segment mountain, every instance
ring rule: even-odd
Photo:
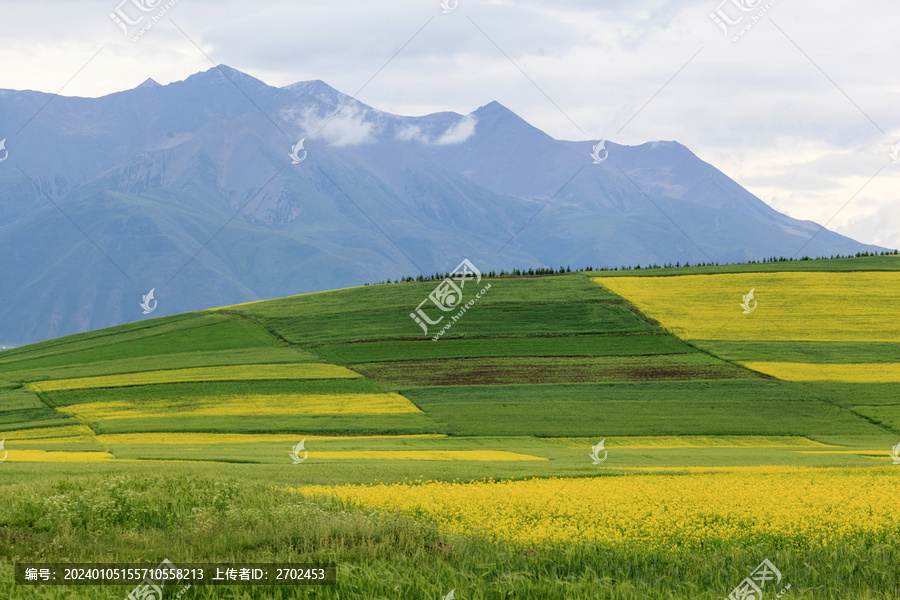
[[[4,257],[0,293],[0,345],[15,345],[161,315],[451,269],[466,257],[482,269],[570,265],[616,266],[655,262],[736,262],[776,255],[828,255],[880,250],[777,212],[677,142],[654,142],[632,147],[606,142],[607,160],[593,165],[592,143],[555,140],[494,101],[467,115],[445,112],[414,118],[376,110],[316,80],[277,88],[223,65],[164,86],[150,79],[136,88],[99,98],[62,97],[31,91],[0,90],[0,132],[9,154],[0,165],[0,253]],[[138,302],[152,288],[159,305],[146,316]],[[292,165],[291,148],[303,138],[305,159]]]

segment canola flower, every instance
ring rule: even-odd
[[[649,448],[694,448],[709,447],[732,448],[807,447],[829,447],[828,445],[799,436],[761,436],[757,435],[735,436],[723,435],[725,436],[642,436],[610,437],[606,438],[606,448],[632,448],[636,449]],[[574,449],[590,448],[598,442],[595,438],[575,437],[563,437],[561,438],[540,438],[543,442],[556,446]]]
[[[420,460],[457,461],[540,461],[549,460],[547,458],[505,451],[464,450],[460,451],[444,450],[367,450],[363,451],[318,451],[309,453],[309,458],[328,459]]]
[[[40,443],[63,442],[67,443],[75,441],[94,441],[94,433],[87,425],[81,424],[70,425],[10,430],[0,432],[0,439],[26,441],[30,441]]]
[[[335,394],[331,395],[293,394],[214,396],[194,398],[168,398],[134,401],[130,400],[74,404],[59,409],[87,422],[116,418],[147,418],[165,416],[231,416],[235,415],[258,416],[285,415],[357,415],[416,414],[422,412],[405,397],[395,393],[377,394]]]
[[[359,374],[341,366],[323,363],[282,363],[278,364],[261,364],[202,367],[149,371],[134,373],[31,382],[27,385],[30,390],[40,392],[94,388],[103,388],[154,384],[205,381],[259,380],[270,379],[310,379],[359,378]]]
[[[665,550],[686,549],[722,542],[771,540],[797,545],[828,545],[840,540],[863,538],[895,544],[900,536],[900,512],[896,507],[896,491],[900,482],[900,470],[888,466],[863,469],[839,469],[767,466],[681,469],[651,474],[470,483],[422,481],[400,484],[328,486],[305,486],[292,491],[316,497],[331,497],[358,505],[411,515],[417,519],[431,522],[447,533],[480,535],[529,545],[561,543],[633,544]]]
[[[73,451],[50,451],[36,450],[10,449],[7,443],[8,456],[6,461],[13,462],[52,462],[56,463],[87,462],[104,462],[116,459],[112,454],[105,452]]]
[[[677,336],[694,340],[826,341],[854,341],[893,342],[900,339],[900,322],[897,318],[896,290],[900,289],[900,271],[885,272],[801,272],[683,275],[660,277],[599,277],[592,280],[626,298]],[[753,288],[755,292],[756,310],[744,315],[739,305],[742,299]]]
[[[838,364],[810,363],[776,362],[743,362],[744,367],[781,379],[791,381],[828,381],[858,383],[877,383],[900,382],[900,363],[860,363]]]
[[[96,436],[96,441],[101,444],[118,445],[143,444],[226,444],[268,442],[289,442],[293,444],[297,442],[297,434],[258,434],[224,433],[168,432],[156,432],[152,433],[102,434]],[[354,436],[314,435],[302,434],[308,442],[338,440],[351,442],[359,440],[386,439],[427,439],[446,438],[445,434],[416,434],[391,436],[387,435]]]

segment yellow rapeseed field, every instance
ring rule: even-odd
[[[861,383],[877,383],[900,382],[900,363],[862,363],[840,364],[779,362],[744,362],[743,365],[750,369],[767,374],[780,379],[791,381],[827,381]]]
[[[288,442],[295,444],[298,440],[297,435],[275,434],[206,433],[183,432],[157,433],[106,434],[96,435],[97,443],[113,445],[146,444],[226,444],[268,442]],[[341,440],[350,441],[377,439],[424,439],[445,438],[445,434],[415,434],[390,436],[384,435],[358,436],[309,435],[302,435],[308,442],[319,441]]]
[[[8,454],[6,461],[13,462],[52,462],[56,463],[73,462],[102,462],[114,460],[116,458],[111,454],[104,452],[70,451],[72,452],[60,451],[26,450],[16,448],[11,450],[7,442],[6,447]],[[0,453],[0,458],[2,458],[2,453]]]
[[[309,458],[322,459],[365,459],[388,460],[427,460],[450,461],[543,461],[549,459],[546,458],[505,451],[492,451],[468,450],[462,451],[440,450],[404,450],[400,451],[388,450],[374,450],[372,451],[309,451]]]
[[[356,378],[362,376],[346,368],[336,365],[320,363],[285,363],[283,364],[261,364],[203,367],[149,371],[134,373],[32,382],[28,386],[31,390],[41,392],[47,391],[117,387],[164,383],[269,379],[309,379]]]
[[[709,468],[667,473],[580,478],[535,479],[522,481],[462,483],[426,482],[364,486],[306,486],[293,491],[314,496],[329,496],[360,505],[405,513],[434,523],[447,533],[484,535],[532,546],[545,543],[639,544],[656,549],[695,548],[707,542],[763,541],[777,539],[798,545],[828,545],[839,540],[865,537],[891,543],[900,533],[900,515],[896,502],[900,481],[900,468],[887,466],[862,469],[840,469],[770,466]]]
[[[168,416],[219,416],[236,415],[257,416],[280,415],[351,415],[411,414],[422,412],[406,398],[396,393],[377,394],[342,394],[328,395],[294,394],[215,396],[192,398],[167,398],[135,401],[131,400],[75,404],[59,408],[63,411],[87,422],[116,418],[138,418]]]
[[[816,341],[855,341],[894,342],[900,339],[900,321],[897,317],[897,291],[900,287],[900,271],[888,272],[800,272],[687,275],[660,277],[600,277],[593,280],[626,298],[677,336],[694,340]],[[753,311],[746,315],[740,305],[750,289],[754,289]]]
[[[755,435],[739,436],[725,436],[644,436],[608,437],[605,444],[605,448],[631,448],[635,449],[648,448],[691,448],[714,447],[728,448],[773,447],[829,447],[828,445],[799,436],[759,436]],[[590,448],[599,441],[595,438],[572,437],[568,438],[541,438],[543,442],[556,446],[577,449]]]
[[[0,432],[0,439],[38,442],[42,443],[84,441],[94,441],[94,433],[86,424],[60,426],[10,430]]]

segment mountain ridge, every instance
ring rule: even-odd
[[[465,257],[486,270],[571,265],[615,266],[656,263],[736,262],[799,253],[817,256],[884,250],[780,214],[678,142],[649,142],[633,147],[606,141],[607,159],[594,165],[591,141],[556,140],[494,100],[465,115],[449,111],[413,117],[376,110],[317,79],[276,88],[226,65],[221,65],[162,86],[149,78],[138,87],[97,98],[78,98],[7,89],[0,93],[0,128],[10,155],[0,166],[0,241],[6,285],[0,288],[0,344],[14,345],[144,318],[139,298],[153,287],[160,305],[154,316],[397,278],[451,270]],[[291,165],[290,149],[304,138],[304,161]]]

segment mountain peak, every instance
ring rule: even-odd
[[[151,88],[157,88],[162,86],[152,78],[148,78],[148,79],[134,89]]]
[[[216,83],[224,81],[229,81],[233,83],[244,83],[259,86],[269,87],[264,82],[241,71],[224,64],[220,64],[207,70],[192,75],[185,80],[185,82]]]
[[[308,96],[326,104],[330,106],[336,106],[345,104],[354,99],[332,87],[325,82],[317,79],[318,80],[303,81],[288,85],[281,88],[282,90],[298,96]],[[361,106],[367,106],[357,101],[354,101]]]

